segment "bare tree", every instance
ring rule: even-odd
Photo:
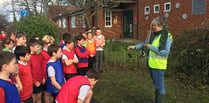
[[[29,13],[30,16],[31,13],[30,8],[28,0],[24,0],[26,5],[25,5]]]
[[[37,4],[36,0],[33,0],[32,3],[33,8],[35,15],[38,15],[37,6]]]
[[[12,0],[12,6],[13,18],[14,22],[18,21],[16,19],[14,4],[14,0]]]
[[[0,30],[4,30],[5,31],[6,30],[6,26],[8,23],[8,22],[5,15],[0,14]]]
[[[97,14],[99,10],[102,11],[103,11],[103,7],[106,6],[106,7],[110,7],[111,4],[112,6],[112,1],[114,0],[68,0],[69,3],[74,6],[78,7],[83,8],[84,14],[84,18],[85,22],[87,25],[87,27],[91,27],[91,25],[90,25],[92,21],[91,21],[93,17],[95,17],[99,14]]]
[[[41,0],[43,1],[43,5],[41,6],[44,6],[40,8],[43,8],[43,12],[44,10],[43,14],[46,18],[48,14],[47,10],[48,2],[47,0]]]
[[[93,17],[94,16],[95,16],[98,10],[101,9],[102,9],[102,4],[103,0],[68,0],[69,3],[74,6],[78,7],[83,8],[83,11],[85,12],[83,12],[85,23],[87,26],[87,27],[91,27],[90,23],[93,21],[91,21]]]

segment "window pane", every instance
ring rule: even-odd
[[[205,14],[206,2],[206,0],[192,0],[192,14]]]
[[[76,28],[76,20],[75,22],[76,19],[74,15],[72,18],[71,16],[71,24],[72,28]]]
[[[111,27],[112,25],[112,20],[111,22],[112,16],[112,12],[110,11],[106,11],[105,14],[105,26],[107,27]]]
[[[59,26],[61,29],[61,19],[59,19],[58,23],[59,21]]]
[[[63,18],[63,28],[66,28],[66,20],[67,19]]]
[[[109,26],[110,26],[110,22],[106,22],[106,25]]]
[[[106,12],[106,16],[109,17],[110,15],[110,13],[108,12]]]
[[[155,6],[155,11],[159,11],[159,6]]]
[[[150,6],[145,6],[145,14],[149,14],[150,12]]]
[[[146,12],[149,12],[149,8],[146,8]]]
[[[166,10],[169,10],[170,9],[170,5],[168,3],[166,6]]]

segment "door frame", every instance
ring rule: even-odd
[[[134,36],[134,19],[133,21],[134,17],[134,10],[132,9],[126,9],[128,10],[123,10],[123,36],[121,37],[126,38],[133,38]],[[125,16],[129,16],[131,15],[127,15],[126,12],[132,12],[132,13],[131,17],[133,17],[129,20],[132,21],[132,36],[128,36],[128,34],[126,30],[125,29],[127,24],[124,22],[127,22],[127,19],[125,19]]]

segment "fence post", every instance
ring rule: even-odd
[[[105,52],[105,59],[104,57],[105,60],[106,70],[109,71],[107,60],[108,60],[108,47],[106,47]]]
[[[132,68],[131,65],[132,67],[132,56],[130,59],[129,67]],[[132,54],[132,49],[130,52],[131,56]]]
[[[116,54],[117,56],[117,48],[115,48],[114,55],[114,59],[115,57],[114,62],[114,68],[117,69],[116,66],[117,68],[116,64],[117,58]]]
[[[123,55],[122,56],[123,52],[122,46],[121,45],[121,51],[120,56],[121,54],[120,63],[120,67],[122,67],[122,63]]]
[[[125,68],[125,58],[126,60],[125,56],[126,50],[124,48],[124,63],[123,68]]]

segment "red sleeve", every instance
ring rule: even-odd
[[[62,39],[59,44],[62,45],[63,41]]]
[[[1,86],[0,88],[0,103],[5,103],[5,92],[3,88]]]
[[[85,53],[81,53],[80,49],[77,47],[75,48],[76,54],[79,58],[87,58],[89,55],[89,50],[88,52],[87,48]]]

